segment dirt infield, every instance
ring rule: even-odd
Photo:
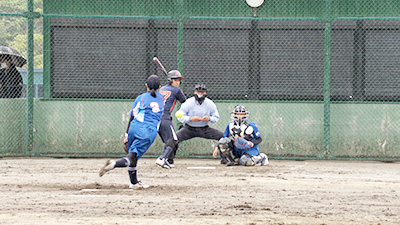
[[[131,190],[127,188],[129,180],[126,168],[118,168],[100,178],[97,173],[106,159],[66,159],[44,158],[0,158],[0,224],[154,224],[246,224],[250,225],[261,224],[400,224],[400,163],[336,161],[292,161],[270,160],[270,166],[242,167],[227,167],[219,164],[219,160],[207,159],[177,159],[175,169],[169,170],[156,167],[154,158],[142,158],[138,165],[139,172],[138,176],[144,183],[152,185],[148,190]]]

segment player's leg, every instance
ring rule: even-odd
[[[129,150],[128,156],[130,163],[128,167],[128,172],[131,184],[130,184],[129,188],[147,188],[150,186],[144,184],[140,181],[137,178],[137,162],[145,152],[149,149],[151,145],[154,141],[157,135],[157,129],[153,127],[149,126],[144,126],[137,129],[137,132],[140,133],[140,140],[139,137],[134,140]]]
[[[178,142],[176,142],[174,147],[173,150],[174,150],[172,154],[169,157],[169,159],[174,159],[176,155],[176,153],[178,149],[178,144],[186,140],[187,140],[191,139],[195,137],[199,137],[198,133],[196,129],[197,128],[190,127],[186,125],[184,126],[176,132],[176,134]]]
[[[221,138],[218,143],[218,147],[221,159],[221,164],[225,164],[228,166],[234,165],[235,161],[234,160],[234,156],[231,148],[229,145],[230,139],[226,137],[225,138]]]
[[[202,135],[201,137],[208,139],[219,140],[223,137],[223,132],[217,129],[210,127],[206,127],[208,128],[204,128],[204,132],[200,135]]]
[[[172,167],[172,165],[168,164],[169,163],[164,161],[166,161],[173,150],[172,148],[173,144],[173,142],[177,142],[177,137],[171,120],[167,120],[166,119],[162,120],[162,127],[160,123],[159,134],[162,140],[165,144],[162,152],[160,156],[156,159],[156,164],[164,168],[168,168],[168,169]]]
[[[165,147],[162,153],[158,159],[157,157],[156,164],[159,166],[163,168],[169,169],[173,167],[170,163],[169,160],[169,159],[173,160],[174,152],[177,147],[177,141],[172,139],[167,143],[166,143]]]
[[[253,155],[253,160],[255,164],[259,164],[263,166],[266,165],[270,164],[269,163],[267,155],[263,153],[258,154],[260,155],[254,156]]]
[[[239,162],[239,164],[245,166],[254,166],[255,164],[254,160],[252,156],[248,154],[244,154],[240,157]]]
[[[128,157],[124,157],[117,160],[117,161],[110,159],[106,161],[106,162],[100,170],[99,175],[101,177],[106,173],[111,170],[118,167],[127,167],[130,163],[130,161]],[[129,130],[128,139],[128,152],[130,148],[135,139],[135,135],[134,130],[135,129]]]
[[[169,145],[174,144],[173,148],[172,146],[172,151],[169,151],[169,154],[167,156],[167,162],[168,162],[170,167],[173,168],[175,167],[174,162],[175,155],[178,148],[178,138],[173,125],[171,121],[170,129],[171,131],[171,135],[172,137],[168,140],[170,141],[172,140],[173,142]]]
[[[128,156],[130,163],[128,167],[128,173],[130,180],[130,184],[129,188],[134,189],[147,188],[150,186],[144,184],[140,181],[137,178],[137,162],[138,158],[137,157],[137,153],[128,153]]]

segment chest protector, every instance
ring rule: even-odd
[[[247,140],[251,141],[254,137],[253,133],[254,129],[253,128],[248,121],[244,121],[243,123],[239,124],[236,122],[234,121],[229,124],[229,128],[230,138],[233,139],[236,137],[243,137]]]

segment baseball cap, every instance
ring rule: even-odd
[[[160,86],[161,85],[160,82],[159,77],[156,75],[150,75],[147,80],[146,83],[149,89],[152,90],[157,90]]]

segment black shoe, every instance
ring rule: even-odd
[[[167,159],[169,164],[174,164],[174,159]]]

